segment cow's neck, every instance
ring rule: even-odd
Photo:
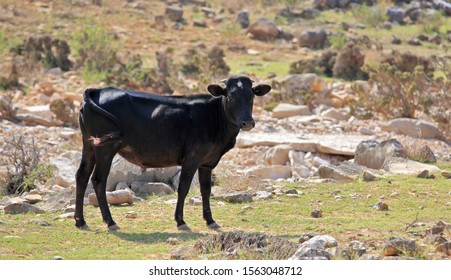
[[[219,113],[217,121],[218,121],[217,127],[218,129],[218,135],[219,139],[223,141],[232,137],[236,137],[240,129],[238,125],[230,121],[228,117],[227,116],[226,108],[225,107],[226,97],[221,97],[218,103],[220,108],[218,108],[217,112]]]

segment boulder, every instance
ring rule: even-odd
[[[419,120],[406,118],[399,118],[395,119],[389,121],[386,126],[381,127],[383,131],[394,132],[414,137],[419,138],[432,138],[443,139],[443,133],[432,123],[423,120]]]
[[[147,195],[154,195],[161,196],[168,195],[174,193],[174,189],[172,188],[168,185],[164,183],[158,182],[132,182],[131,187],[132,191],[138,194]]]
[[[177,22],[181,22],[183,19],[183,11],[182,7],[176,6],[167,6],[165,12],[166,16],[167,16],[173,21]]]
[[[154,168],[142,169],[142,168],[129,162],[120,156],[116,156],[112,163],[112,165],[108,179],[107,184],[107,191],[114,191],[116,187],[119,182],[124,182],[129,185],[133,182],[139,181],[140,182],[162,182],[171,184],[175,184],[177,181],[177,177],[182,167]]]
[[[390,173],[397,174],[406,174],[417,175],[426,170],[430,173],[437,172],[441,172],[440,168],[433,165],[420,163],[418,162],[403,158],[397,157],[389,157],[384,163],[382,169]]]
[[[325,250],[329,248],[337,247],[338,245],[337,241],[333,237],[326,235],[322,235],[320,236],[316,236],[302,243],[298,249],[295,253],[289,260],[304,260],[315,259],[319,257],[326,259],[330,259],[330,254]]]
[[[313,49],[320,49],[325,47],[328,43],[328,36],[325,30],[323,29],[315,29],[317,30],[313,30],[302,32],[298,38],[298,43],[300,47],[305,47]]]
[[[326,117],[332,118],[341,121],[347,121],[350,117],[349,115],[335,108],[329,108],[321,113],[321,116]]]
[[[252,168],[246,171],[245,171],[248,175],[255,176],[256,176],[263,179],[270,179],[274,180],[279,179],[284,179],[291,178],[292,176],[292,171],[290,166],[272,165],[274,166],[256,167]]]
[[[75,177],[78,167],[78,165],[81,159],[81,153],[76,151],[71,151],[56,157],[50,159],[50,163],[54,166],[54,178],[52,179],[54,183],[63,187],[68,188],[76,185]]]
[[[253,200],[253,197],[251,193],[247,191],[241,191],[237,192],[229,193],[219,195],[215,195],[214,198],[218,200],[225,201],[233,203],[237,203],[250,202]]]
[[[321,178],[326,178],[335,180],[339,182],[351,182],[357,177],[360,172],[360,167],[349,164],[349,166],[346,164],[342,164],[338,166],[328,165],[327,166],[323,165],[318,168],[318,173]]]
[[[271,116],[274,118],[278,118],[278,119],[301,115],[302,116],[307,115],[311,115],[310,109],[305,105],[296,105],[284,103],[279,103],[273,110]]]
[[[363,166],[374,169],[379,169],[383,166],[385,161],[389,158],[394,157],[400,157],[405,158],[406,156],[403,147],[401,143],[395,139],[386,140],[379,143],[375,139],[371,140],[362,141],[357,147],[355,153],[354,162]]]
[[[321,79],[317,74],[311,73],[304,74],[292,74],[280,77],[276,77],[272,82],[273,87],[275,90],[279,90],[282,94],[290,95],[294,93],[305,91],[310,91],[316,85],[323,83]]]
[[[388,18],[391,22],[396,22],[400,24],[404,23],[404,21],[405,13],[403,9],[396,7],[388,7],[386,11],[386,14]]]
[[[268,149],[269,150],[265,153],[264,160],[265,160],[265,164],[270,165],[286,165],[287,162],[289,162],[289,157],[288,155],[292,148],[290,145],[278,145]]]
[[[312,152],[339,155],[353,156],[357,146],[361,141],[368,139],[368,136],[354,135],[321,134],[313,134],[303,135],[301,138],[298,134],[290,133],[275,133],[253,132],[241,132],[237,137],[236,147],[273,146],[281,144],[287,144],[293,147],[293,150],[305,152]],[[308,116],[306,118],[315,117],[313,116]],[[305,118],[303,117],[292,117],[295,118]]]
[[[404,240],[404,239],[392,237],[387,241],[384,247],[384,253],[383,251],[384,256],[397,256],[403,254],[411,254],[415,253],[418,249],[417,245],[416,245],[415,241]]]
[[[106,192],[107,202],[108,204],[113,205],[118,205],[123,204],[125,203],[129,205],[133,204],[134,200],[134,196],[132,192],[128,190],[117,190],[119,191],[110,192]],[[89,201],[90,204],[94,206],[99,206],[99,205],[96,194],[95,193],[91,193],[88,197]]]
[[[268,19],[266,18],[261,18],[251,23],[247,29],[247,33],[251,34],[254,39],[265,41],[274,41],[278,36],[280,31],[278,27],[272,22]]]
[[[6,206],[5,206],[4,210],[5,214],[23,214],[31,212],[38,214],[40,213],[44,213],[44,210],[41,209],[33,205],[26,203],[12,203]]]

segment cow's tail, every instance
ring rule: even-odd
[[[106,133],[101,136],[93,135],[88,138],[92,142],[94,146],[102,146],[108,143],[121,143],[124,134],[123,132],[123,128],[116,116],[105,110],[95,103],[92,99],[93,94],[99,92],[99,89],[94,89],[90,88],[86,89],[83,95],[84,100],[84,104],[81,109],[81,115],[85,116],[88,110],[102,116],[110,122],[116,127],[116,130],[109,133]],[[82,116],[81,121],[87,121]],[[82,123],[79,125],[84,126]]]

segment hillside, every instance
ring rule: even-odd
[[[207,86],[236,74],[249,76],[254,82],[271,84],[272,92],[261,98],[256,97],[253,110],[256,126],[251,132],[240,132],[235,148],[225,155],[214,172],[213,211],[225,234],[242,230],[245,237],[256,238],[251,234],[268,234],[287,246],[287,255],[268,254],[263,256],[253,251],[209,252],[216,240],[201,220],[198,181],[193,182],[187,214],[193,225],[194,233],[178,233],[172,220],[180,169],[142,170],[118,157],[114,161],[107,189],[133,191],[134,205],[111,208],[124,230],[110,235],[102,226],[98,209],[86,204],[88,222],[108,242],[119,242],[133,252],[141,242],[147,245],[135,257],[123,252],[94,252],[85,244],[64,257],[69,259],[178,258],[198,259],[210,255],[214,258],[286,258],[297,250],[300,237],[332,235],[338,242],[337,250],[313,256],[299,253],[297,257],[336,259],[380,258],[450,259],[450,250],[451,90],[451,4],[443,0],[295,0],[287,1],[259,0],[233,1],[177,0],[155,1],[133,0],[60,0],[53,1],[3,0],[0,4],[0,208],[0,232],[6,236],[19,236],[25,240],[0,239],[0,255],[6,259],[47,259],[61,251],[55,227],[72,233],[75,184],[75,174],[81,158],[81,137],[78,126],[78,113],[85,88],[109,86],[168,95],[189,95],[207,92]],[[46,245],[33,238],[34,233],[43,234],[49,229],[53,240],[43,255],[24,243]],[[164,185],[169,196],[139,191],[142,181]],[[417,242],[414,249],[387,252],[390,237],[402,238],[401,247]],[[24,215],[12,215],[7,208],[14,204],[37,206]],[[180,246],[195,246],[190,256],[174,256]],[[49,227],[41,227],[30,221],[36,218],[48,221],[57,218]],[[147,216],[154,218],[147,228]],[[112,248],[106,242],[98,247]],[[236,192],[241,202],[234,202]],[[62,211],[70,213],[61,219]]]

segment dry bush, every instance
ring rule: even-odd
[[[361,51],[359,46],[350,43],[345,46],[338,54],[335,61],[332,71],[334,77],[340,78],[348,80],[352,80],[365,79],[366,75],[361,69],[364,63],[365,59],[365,55]]]
[[[359,111],[376,112],[380,113],[387,118],[405,117],[412,118],[417,117],[420,112],[434,116],[434,113],[446,112],[447,108],[443,107],[450,95],[449,88],[449,84],[451,81],[435,80],[429,77],[422,66],[417,66],[413,72],[402,72],[397,67],[384,63],[374,67],[367,67],[365,70],[369,72],[369,87],[362,86],[362,84],[354,84],[353,89],[359,98],[351,104],[351,110],[355,113]],[[430,91],[434,88],[435,92]]]
[[[13,99],[14,97],[12,92],[10,91],[2,91],[2,96],[0,96],[0,119],[3,119],[14,122],[17,122],[18,120],[16,116],[17,112],[17,108],[15,107],[13,103]]]
[[[4,143],[1,148],[0,153],[2,160],[2,164],[6,170],[6,175],[4,178],[0,178],[1,180],[0,190],[9,194],[16,194],[28,191],[34,187],[35,180],[43,179],[49,175],[50,169],[39,164],[41,153],[40,149],[37,146],[34,137],[27,137],[22,133],[16,133],[11,136],[4,136]]]

